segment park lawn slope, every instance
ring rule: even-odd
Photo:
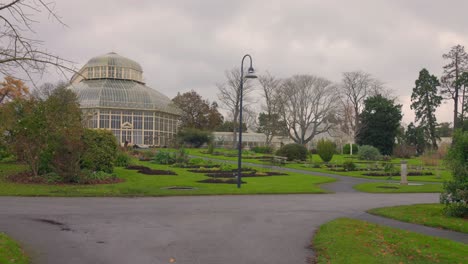
[[[375,263],[384,264],[396,264],[400,263],[411,264],[434,263],[467,263],[468,253],[468,245],[448,240],[383,226],[378,225],[359,220],[344,218],[339,218],[321,226],[314,237],[312,245],[315,252],[317,263],[324,263],[371,264]]]
[[[21,248],[18,243],[17,243],[9,237],[5,235],[6,234],[0,232],[0,263],[5,264],[25,264],[29,263],[29,259]]]
[[[459,232],[468,233],[468,219],[444,216],[443,211],[444,205],[440,204],[419,204],[415,205],[410,205],[389,207],[377,208],[367,211],[372,214],[386,217],[406,222],[425,225],[426,226],[441,228]]]
[[[334,178],[307,175],[296,173],[286,173],[289,175],[283,176],[257,177],[243,178],[246,183],[239,190],[235,184],[223,184],[203,183],[197,182],[209,178],[203,174],[188,172],[186,169],[176,168],[166,165],[159,165],[148,162],[137,162],[140,164],[154,169],[175,171],[178,175],[161,176],[141,174],[134,170],[128,170],[124,168],[117,167],[114,171],[120,179],[125,179],[122,183],[90,185],[73,185],[57,184],[53,185],[41,184],[22,184],[9,182],[4,178],[11,173],[20,171],[17,164],[0,164],[0,187],[0,196],[71,196],[75,197],[84,196],[98,197],[99,196],[166,196],[189,195],[214,195],[237,194],[274,194],[327,193],[318,186],[320,184],[334,181]],[[196,189],[190,190],[170,190],[165,188],[174,186],[183,187],[193,187]],[[24,165],[21,169],[25,170]]]
[[[436,184],[428,183],[430,184],[412,185],[401,185],[398,183],[387,183],[383,182],[379,183],[374,182],[370,183],[364,183],[353,186],[353,188],[357,190],[362,192],[375,193],[441,193],[443,190],[443,184]]]

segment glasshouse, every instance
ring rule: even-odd
[[[167,96],[145,85],[143,78],[143,70],[139,63],[112,52],[105,55],[92,58],[79,72],[72,77],[69,88],[77,94],[87,127],[111,130],[121,144],[160,146],[168,146],[176,136],[180,111]]]

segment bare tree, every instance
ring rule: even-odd
[[[443,67],[444,71],[443,75],[441,78],[442,87],[441,92],[443,94],[449,99],[453,100],[454,104],[454,119],[453,123],[454,125],[454,129],[459,128],[461,124],[458,122],[459,104],[461,99],[462,109],[463,107],[464,98],[461,96],[460,89],[460,82],[459,80],[463,72],[468,70],[468,55],[465,51],[464,46],[458,45],[451,48],[450,52],[443,54],[443,58],[450,60],[449,64],[448,64]]]
[[[238,117],[239,119],[240,97],[241,93],[240,88],[240,79],[241,74],[239,69],[234,69],[225,72],[226,81],[225,83],[217,84],[219,91],[217,95],[221,103],[221,107],[229,111],[229,116],[233,118],[233,122],[234,126],[233,131],[233,148],[235,148],[237,143]],[[243,89],[242,93],[243,101],[243,110],[248,109],[248,106],[252,103],[252,99],[248,95],[253,91],[253,87],[247,78],[243,78]]]
[[[337,87],[330,81],[326,79],[310,75],[296,75],[285,80],[283,83],[281,91],[281,114],[286,124],[289,131],[289,135],[296,143],[305,145],[309,142],[317,135],[328,131],[334,126],[331,122],[338,99]]]
[[[279,111],[280,109],[280,89],[282,83],[280,79],[276,78],[268,72],[266,74],[258,77],[259,82],[262,89],[262,96],[265,100],[265,104],[261,106],[264,112],[259,117],[259,129],[266,137],[265,141],[266,145],[270,145],[273,137],[279,134],[285,128],[278,127],[281,125],[279,121],[280,115]]]
[[[344,72],[342,82],[340,88],[342,96],[340,97],[342,116],[340,120],[344,123],[341,127],[345,128],[345,133],[352,138],[356,137],[359,127],[359,116],[363,109],[365,99],[370,96],[385,93],[388,93],[382,96],[389,97],[390,92],[384,90],[382,82],[374,78],[368,73],[360,71],[355,71],[351,72]],[[350,113],[350,107],[352,110]]]
[[[65,25],[53,9],[55,2],[47,2],[40,0],[12,0],[6,3],[0,3],[0,25],[2,21],[3,23],[0,28],[0,73],[6,76],[17,75],[18,71],[22,71],[34,85],[33,74],[43,74],[46,66],[54,66],[60,71],[69,71],[76,72],[71,62],[49,52],[45,49],[41,48],[42,41],[28,37],[26,36],[35,34],[33,26],[37,21],[34,20],[34,14],[45,12],[59,23]]]

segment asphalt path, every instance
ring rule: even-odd
[[[315,230],[322,224],[338,217],[362,217],[365,210],[377,207],[418,203],[437,203],[439,194],[375,194],[351,192],[340,192],[332,194],[290,195],[259,195],[176,197],[148,198],[62,198],[28,197],[0,197],[0,229],[19,241],[36,264],[112,263],[157,264],[161,263],[228,264],[267,264],[305,263],[314,255],[309,246]]]

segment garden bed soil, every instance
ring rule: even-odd
[[[169,170],[154,170],[150,168],[145,166],[134,165],[130,165],[125,168],[131,170],[136,170],[140,173],[147,175],[178,175],[174,172]]]
[[[242,177],[259,177],[278,176],[283,176],[287,175],[286,173],[274,172],[261,172],[252,171],[248,172],[242,173]],[[235,178],[237,175],[237,171],[233,172],[219,172],[209,173],[205,174],[206,176],[214,178]]]
[[[237,169],[233,169],[232,171],[222,171],[218,169],[219,170],[209,169],[204,169],[206,168],[200,169],[198,166],[198,169],[192,169],[188,170],[189,172],[198,173],[210,173],[225,172],[229,173],[236,172],[237,172]],[[250,168],[242,168],[242,171],[256,171]]]
[[[368,173],[365,173],[361,175],[368,176],[375,176],[379,177],[380,176],[384,177],[393,176],[400,176],[400,172],[387,173],[383,172],[372,172]],[[415,171],[411,172],[409,172],[408,171],[407,176],[430,176],[435,175],[431,172],[422,172]]]
[[[211,179],[207,179],[198,181],[198,182],[203,183],[216,183],[233,184],[237,184],[237,179],[233,178],[227,179],[213,178],[209,178]],[[241,182],[242,184],[246,184],[246,182],[242,181]]]
[[[183,165],[177,164],[179,165],[174,165],[174,167],[181,168],[193,169],[197,169],[201,167],[206,168],[218,168],[221,166],[216,164],[214,165]]]
[[[118,178],[110,178],[103,180],[89,180],[85,182],[73,183],[52,182],[48,182],[45,177],[37,176],[33,176],[33,174],[29,172],[21,172],[21,173],[10,175],[6,177],[7,180],[14,183],[27,184],[35,184],[58,185],[90,185],[107,184],[111,184],[124,182],[124,179]]]

